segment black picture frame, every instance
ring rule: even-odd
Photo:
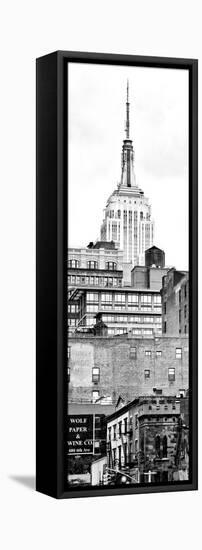
[[[36,122],[36,196],[37,218],[36,236],[37,252],[36,289],[37,293],[36,338],[36,490],[56,498],[66,498],[180,491],[185,490],[196,490],[198,486],[198,345],[197,335],[198,329],[198,278],[197,240],[198,223],[197,219],[198,203],[197,195],[198,181],[198,61],[194,59],[186,59],[76,52],[58,51],[37,59],[36,65],[36,99],[37,103]],[[81,63],[88,63],[181,69],[187,69],[189,73],[189,257],[190,279],[190,358],[189,367],[191,391],[190,395],[191,451],[190,457],[191,471],[191,480],[183,482],[157,486],[153,484],[121,487],[80,489],[65,491],[64,487],[64,404],[66,396],[66,361],[67,345],[66,322],[67,310],[65,297],[67,292],[66,269],[67,231],[67,153],[67,103],[65,99],[67,95],[66,65],[71,61]]]

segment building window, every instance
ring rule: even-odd
[[[135,454],[137,454],[138,450],[138,439],[135,439]]]
[[[181,310],[179,310],[179,323],[181,323]]]
[[[92,382],[97,383],[100,381],[100,368],[94,367],[93,366],[92,373]]]
[[[176,348],[176,356],[175,354],[176,358],[177,359],[182,359],[182,348]]]
[[[143,329],[143,334],[146,335],[152,335],[153,333],[153,329]]]
[[[185,324],[184,328],[184,332],[186,335],[187,331],[187,326]]]
[[[79,261],[75,259],[70,259],[72,260],[68,260],[68,267],[73,268],[78,268],[79,266]]]
[[[186,299],[187,295],[187,286],[185,283],[184,290],[184,296]]]
[[[67,380],[69,383],[70,379],[70,367],[67,367]]]
[[[119,436],[123,435],[122,434],[122,423],[120,420],[119,425]]]
[[[155,395],[162,395],[162,389],[153,388],[153,393],[154,391]]]
[[[94,261],[90,260],[92,261],[88,261],[87,264],[88,269],[97,269],[98,265],[98,262]]]
[[[76,326],[76,319],[68,319],[68,325],[71,326]]]
[[[116,423],[113,427],[113,439],[116,440]]]
[[[139,428],[138,427],[138,414],[135,414],[134,419],[135,429]]]
[[[185,305],[184,308],[184,318],[188,317],[187,316],[187,305]]]
[[[71,347],[68,346],[67,349],[67,358],[69,361],[70,357],[70,353]]]
[[[87,302],[98,302],[98,294],[97,292],[95,293],[87,293],[86,300],[87,298]]]
[[[169,368],[168,371],[168,380],[171,381],[175,381],[175,368]]]
[[[127,432],[127,418],[125,418],[124,421],[124,433],[126,436]]]
[[[158,434],[155,439],[155,448],[157,457],[160,458],[160,437]]]
[[[137,348],[135,347],[131,347],[130,350],[130,354],[135,360],[137,356]]]
[[[164,302],[164,314],[166,314],[166,302]]]
[[[115,292],[115,302],[116,302],[124,303],[125,305],[125,294],[118,293],[117,295]]]
[[[163,356],[162,355],[162,351],[158,350],[156,352],[156,356],[159,357]]]
[[[94,404],[99,398],[99,391],[95,390],[94,389],[92,393],[92,398]]]
[[[181,290],[179,290],[179,303],[181,303]]]
[[[163,332],[166,333],[167,327],[166,320],[164,323],[164,328]]]
[[[150,370],[146,369],[144,371],[144,377],[145,379],[150,378]]]
[[[154,305],[158,304],[156,305],[161,305],[161,296],[159,295],[154,295],[153,299],[154,303]]]
[[[109,427],[108,430],[108,440],[111,441],[111,427]]]
[[[134,304],[132,303],[137,304],[138,304],[138,295],[136,294],[128,294],[128,304]]]
[[[145,350],[145,356],[150,356],[151,358],[151,350]]]
[[[116,449],[113,449],[113,465],[115,468],[116,464]]]
[[[112,301],[112,294],[110,293],[102,293],[101,296],[101,301],[105,303],[111,303]]]
[[[116,270],[117,264],[114,262],[106,262],[106,269],[111,271]]]
[[[151,295],[141,295],[141,304],[146,305],[148,304],[151,305]]]

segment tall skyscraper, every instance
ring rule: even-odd
[[[122,148],[122,163],[121,180],[116,189],[110,196],[107,202],[104,212],[104,219],[101,228],[101,241],[109,241],[113,240],[123,251],[123,261],[135,265],[144,265],[145,255],[144,257],[145,250],[152,246],[154,237],[154,223],[151,217],[151,207],[148,200],[144,195],[144,192],[137,186],[134,165],[134,154],[133,143],[130,137],[130,114],[129,91],[129,84],[127,80],[126,118],[125,137]]]

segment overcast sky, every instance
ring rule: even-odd
[[[152,216],[155,222],[155,235],[154,244],[164,249],[166,256],[166,265],[173,265],[178,269],[188,269],[188,71],[182,70],[124,67],[70,63],[68,70],[68,107],[69,125],[68,130],[69,156],[68,178],[69,200],[68,211],[69,247],[84,246],[98,238],[106,201],[120,180],[121,172],[121,150],[125,124],[126,82],[129,78],[130,114],[130,135],[133,140],[135,155],[135,168],[137,183],[149,199],[152,207]]]

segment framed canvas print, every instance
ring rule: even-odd
[[[37,387],[36,490],[58,498],[127,494],[197,489],[197,177],[198,61],[191,59],[176,59],[59,51],[37,59]]]

